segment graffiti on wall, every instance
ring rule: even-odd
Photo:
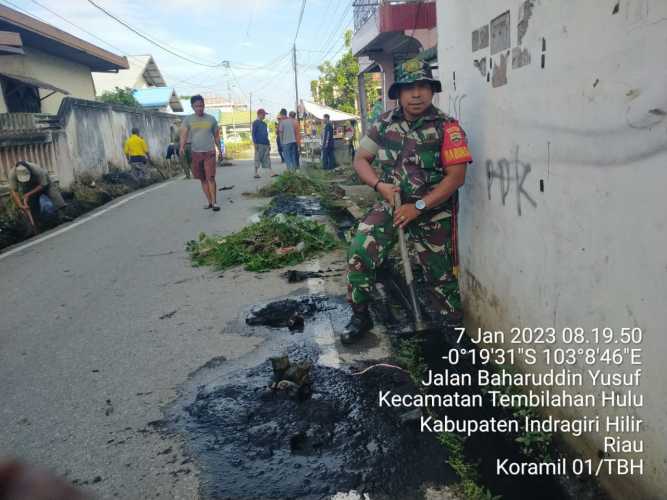
[[[486,164],[487,186],[488,199],[492,201],[494,189],[496,184],[502,205],[506,206],[507,200],[512,193],[516,200],[517,214],[522,216],[522,204],[527,203],[534,208],[537,208],[537,203],[524,186],[527,179],[531,172],[532,168],[530,163],[524,162],[519,159],[519,149],[517,145],[514,159],[501,158],[497,160],[487,159]]]
[[[458,121],[462,121],[462,103],[467,94],[448,93],[448,109],[447,114]]]

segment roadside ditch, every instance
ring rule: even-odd
[[[115,199],[137,190],[182,174],[182,169],[178,163],[172,162],[150,169],[147,178],[139,180],[132,176],[129,172],[121,170],[115,170],[98,177],[87,174],[80,175],[62,194],[67,206],[62,212],[60,216],[46,217],[39,217],[36,221],[40,232],[54,228],[62,223],[70,221]],[[16,244],[35,236],[35,231],[27,218],[14,205],[11,199],[7,196],[3,201],[4,206],[0,206],[0,251],[5,248]]]
[[[442,329],[423,336],[414,334],[404,295],[405,285],[395,262],[391,262],[381,271],[374,308],[375,331],[352,349],[342,346],[335,337],[352,314],[344,299],[344,265],[320,270],[317,259],[323,252],[340,251],[343,244],[333,237],[348,238],[360,209],[356,203],[352,207],[347,193],[329,180],[287,173],[258,194],[274,197],[260,219],[238,233],[226,236],[204,235],[186,244],[194,265],[209,265],[222,269],[242,264],[248,271],[263,271],[301,264],[302,269],[288,269],[284,274],[286,281],[307,283],[305,292],[248,308],[224,329],[237,335],[259,335],[265,339],[255,351],[235,361],[216,358],[190,376],[181,389],[181,396],[165,410],[165,428],[184,437],[187,449],[202,471],[200,489],[204,498],[236,499],[295,498],[303,499],[330,498],[415,499],[601,499],[606,498],[593,484],[570,477],[502,477],[495,474],[496,458],[520,461],[554,459],[562,455],[556,437],[549,435],[480,433],[467,437],[458,434],[419,432],[421,415],[478,420],[511,416],[492,407],[480,386],[424,388],[420,383],[428,369],[436,372],[473,373],[474,367],[465,363],[451,367],[440,358],[454,344],[455,332]],[[435,394],[445,397],[457,393],[486,399],[482,408],[455,406],[409,410],[379,406],[378,395],[381,390],[399,394]],[[424,279],[417,273],[419,287],[425,287]]]

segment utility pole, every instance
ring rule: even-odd
[[[299,118],[299,96],[298,91],[297,68],[296,45],[293,43],[293,66],[294,70],[295,90],[295,111],[297,114],[297,121]]]
[[[251,125],[253,121],[252,116],[252,94],[250,91],[249,96],[249,122]]]
[[[236,134],[235,113],[235,108],[234,104],[232,100],[231,91],[231,87],[229,81],[227,82],[228,98],[230,105],[231,103],[232,113],[232,125],[233,133]]]

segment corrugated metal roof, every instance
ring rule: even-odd
[[[152,56],[148,55],[128,55],[129,68],[115,73],[94,73],[93,76],[97,95],[101,95],[105,91],[113,91],[116,87],[123,88],[143,88],[146,84],[150,87],[166,87],[166,83],[159,69]]]
[[[142,107],[149,108],[157,108],[164,107],[169,105],[173,111],[183,111],[180,101],[173,88],[167,87],[153,87],[151,88],[135,90],[132,94]]]

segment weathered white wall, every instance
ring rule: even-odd
[[[65,128],[72,164],[62,175],[60,183],[68,185],[76,175],[86,171],[97,174],[107,173],[110,166],[121,168],[129,168],[123,149],[125,141],[131,134],[131,128],[137,127],[148,145],[153,161],[160,162],[164,159],[171,137],[171,127],[179,117],[173,115],[141,110],[98,102],[70,99],[66,99],[59,113]]]
[[[603,482],[617,498],[664,498],[667,485],[665,466],[667,459],[667,394],[664,370],[667,347],[667,200],[667,68],[664,63],[664,51],[667,46],[667,3],[663,0],[578,1],[572,0],[535,0],[522,43],[518,44],[521,0],[437,0],[439,63],[443,86],[442,109],[458,117],[467,131],[475,160],[462,191],[460,250],[462,265],[462,285],[470,325],[505,330],[514,326],[539,327],[641,327],[644,332],[644,371],[641,387],[646,399],[643,408],[619,409],[618,414],[632,413],[645,420],[644,438],[646,466],[643,478],[603,478]],[[510,13],[510,48],[491,56],[489,47],[472,52],[472,32],[509,9]],[[571,444],[596,460],[601,436],[587,435]],[[512,68],[512,50],[517,47],[529,51],[530,64]],[[485,56],[487,69],[483,74],[474,64]],[[506,85],[501,57],[507,57]]]
[[[2,56],[2,71],[19,76],[27,76],[55,86],[69,92],[71,97],[95,100],[95,91],[90,69],[83,65],[45,53],[32,47],[24,47],[25,55],[7,56]],[[56,114],[64,95],[60,93],[56,93],[42,101],[42,113]],[[40,94],[42,98],[51,93],[51,90],[40,89]],[[0,98],[0,112],[6,112],[4,101]]]
[[[0,145],[0,185],[6,178],[6,174],[18,159],[33,161],[42,165],[57,176],[61,186],[66,187],[80,174],[86,172],[96,175],[107,173],[110,167],[125,169],[129,168],[123,149],[125,141],[130,136],[132,127],[137,127],[148,144],[152,160],[159,164],[163,162],[171,139],[172,127],[177,128],[178,116],[99,102],[68,98],[63,100],[57,115],[60,128],[55,127],[49,130],[39,129],[28,131],[29,138],[22,142],[20,138],[15,138],[10,144]],[[45,136],[36,141],[34,135]]]

